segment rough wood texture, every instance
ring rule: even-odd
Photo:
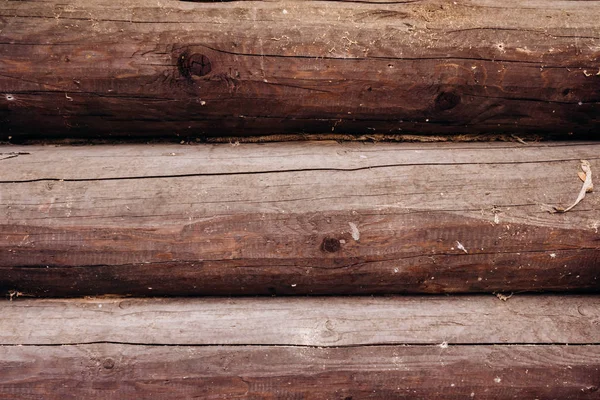
[[[600,296],[542,296],[516,295],[505,303],[492,295],[452,297],[399,297],[381,298],[358,297],[344,298],[180,299],[18,300],[0,303],[0,345],[51,345],[114,342],[125,344],[173,345],[284,345],[329,347],[394,344],[501,344],[581,344],[600,343]]]
[[[590,160],[592,171],[600,171],[600,143],[539,145],[475,144],[450,145],[286,143],[265,145],[157,146],[31,147],[4,147],[0,188],[0,289],[32,295],[71,296],[115,293],[140,295],[311,294],[429,293],[600,289],[598,265],[600,254],[600,196],[591,192],[577,207],[565,214],[550,214],[548,205],[567,205],[575,199],[582,183],[577,175],[581,159]]]
[[[349,1],[309,1],[197,3],[178,1],[123,0],[69,1],[0,1],[0,139],[61,136],[100,137],[129,135],[156,136],[238,135],[299,132],[390,133],[536,132],[546,134],[596,134],[600,125],[600,8],[597,1],[527,0],[493,0]]]
[[[209,398],[404,399],[465,399],[598,399],[600,395],[599,296],[517,296],[506,302],[491,297],[469,297],[390,298],[133,300],[119,299],[6,301],[0,304],[0,397],[26,399],[133,398]]]
[[[596,399],[600,398],[600,346],[453,346],[443,349],[437,346],[377,346],[342,348],[317,348],[250,346],[214,346],[204,347],[182,346],[134,346],[115,344],[96,344],[69,346],[0,346],[0,397],[26,399],[132,398],[267,399],[442,399]]]

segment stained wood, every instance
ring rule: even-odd
[[[549,399],[598,399],[600,378],[600,346],[452,346],[443,349],[436,346],[382,346],[339,348],[321,348],[250,346],[215,346],[201,347],[179,346],[136,346],[116,344],[96,344],[68,346],[0,346],[0,397],[25,399],[128,398],[152,397],[217,399],[252,398],[361,399],[469,398],[488,399],[540,398]]]
[[[0,139],[47,138],[61,136],[93,137],[164,136],[175,138],[194,136],[299,133],[494,133],[595,134],[600,126],[600,77],[597,65],[600,54],[600,9],[597,1],[527,0],[492,1],[488,0],[431,0],[400,2],[359,1],[203,2],[132,0],[71,1],[66,5],[56,0],[19,2],[2,0],[0,7]]]
[[[298,143],[268,145],[169,146],[151,146],[132,159],[136,146],[48,147],[5,147],[2,153],[29,153],[2,160],[4,180],[0,183],[0,290],[39,296],[73,296],[103,294],[164,295],[438,293],[460,292],[598,290],[600,198],[592,192],[568,214],[549,214],[550,205],[572,203],[582,184],[577,174],[582,158],[590,160],[592,171],[600,171],[598,143],[530,148],[490,144],[433,146],[405,145],[312,145]]]
[[[336,347],[367,345],[415,344],[419,345],[462,344],[579,344],[600,343],[600,296],[535,296],[517,295],[504,302],[492,295],[487,296],[359,298],[334,297],[330,298],[155,299],[19,300],[0,302],[0,345],[57,345],[105,342],[158,345],[260,345]]]

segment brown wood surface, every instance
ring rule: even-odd
[[[350,1],[202,2],[131,0],[25,1],[0,0],[0,140],[68,136],[90,137],[235,135],[297,133],[498,133],[585,134],[596,135],[600,124],[600,9],[598,1],[528,0],[492,0]]]
[[[43,147],[4,146],[0,187],[0,290],[39,296],[73,296],[103,294],[164,295],[437,293],[460,292],[598,290],[600,285],[598,265],[600,253],[600,197],[592,192],[574,209],[564,214],[549,214],[550,205],[566,205],[574,201],[583,184],[577,175],[581,159],[590,160],[592,171],[600,171],[600,143],[537,145],[477,144],[459,145],[286,143],[265,145]]]
[[[0,398],[39,399],[121,398],[283,399],[437,399],[600,399],[599,296],[515,296],[505,302],[491,296],[451,296],[370,298],[190,299],[126,299],[16,300],[0,302]]]
[[[505,302],[491,295],[448,297],[444,296],[404,297],[251,298],[153,299],[45,299],[0,301],[0,345],[55,345],[109,342],[156,345],[261,345],[330,347],[402,344],[425,345],[438,345],[445,342],[451,345],[510,344],[581,344],[600,343],[600,296],[580,295],[555,296],[529,295],[515,295]]]
[[[209,399],[413,399],[592,399],[600,399],[600,345],[571,346],[542,345],[538,346],[450,346],[444,349],[437,346],[364,346],[340,348],[327,348],[275,346],[154,346],[113,344],[94,344],[90,345],[45,346],[0,346],[0,398],[13,399],[149,398],[170,399],[194,398]]]

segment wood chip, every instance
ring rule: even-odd
[[[591,167],[590,163],[586,160],[581,160],[581,166],[582,172],[577,173],[581,180],[583,175],[584,182],[582,187],[577,198],[573,204],[566,208],[563,208],[559,206],[553,206],[553,213],[563,213],[567,212],[573,208],[582,201],[585,197],[586,193],[589,193],[593,191],[592,174]]]

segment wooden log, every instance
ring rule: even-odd
[[[592,296],[547,297],[543,296],[516,296],[505,303],[490,296],[453,298],[441,297],[418,298],[238,299],[133,300],[120,299],[5,301],[0,306],[0,397],[27,399],[126,398],[307,398],[311,399],[388,398],[508,399],[525,398],[596,399],[600,393],[600,347],[598,343],[599,298]]]
[[[0,397],[25,399],[132,398],[192,398],[209,399],[286,398],[329,399],[462,399],[466,398],[487,399],[543,398],[556,399],[599,399],[600,345],[583,346],[459,346],[442,349],[437,346],[388,346],[336,348],[308,348],[265,346],[199,346],[157,346],[105,344],[67,346],[0,346]]]
[[[60,136],[96,137],[150,136],[187,137],[205,135],[240,135],[278,133],[486,133],[596,134],[600,126],[600,9],[595,1],[482,0],[366,1],[305,1],[198,3],[175,1],[123,0],[71,1],[67,6],[57,0],[20,2],[0,0],[0,139],[46,138]]]
[[[291,143],[263,145],[157,146],[27,147],[5,147],[0,192],[0,291],[39,296],[74,296],[104,294],[152,295],[449,293],[464,292],[598,290],[600,198],[592,192],[574,209],[564,214],[549,213],[550,205],[570,205],[583,186],[578,176],[582,158],[589,160],[593,172],[600,170],[598,143],[538,145],[490,144],[458,145]]]
[[[570,213],[550,214],[545,204],[571,203],[582,185],[577,175],[580,159],[589,159],[593,170],[598,170],[598,143],[530,147],[500,144],[469,145],[354,145],[294,143],[287,144],[228,146],[101,146],[78,148],[46,147],[9,147],[4,150],[1,213],[5,221],[0,227],[0,289],[32,295],[61,296],[104,294],[165,295],[226,294],[297,294],[526,291],[531,290],[597,290],[599,199],[592,193]]]
[[[208,346],[213,345],[262,345],[324,347],[371,346],[396,344],[429,345],[531,344],[560,344],[579,345],[600,343],[600,296],[584,295],[515,295],[505,302],[492,295],[466,296],[385,297],[239,298],[131,299],[123,298],[15,300],[0,302],[0,345],[56,346],[109,342],[127,344]]]

